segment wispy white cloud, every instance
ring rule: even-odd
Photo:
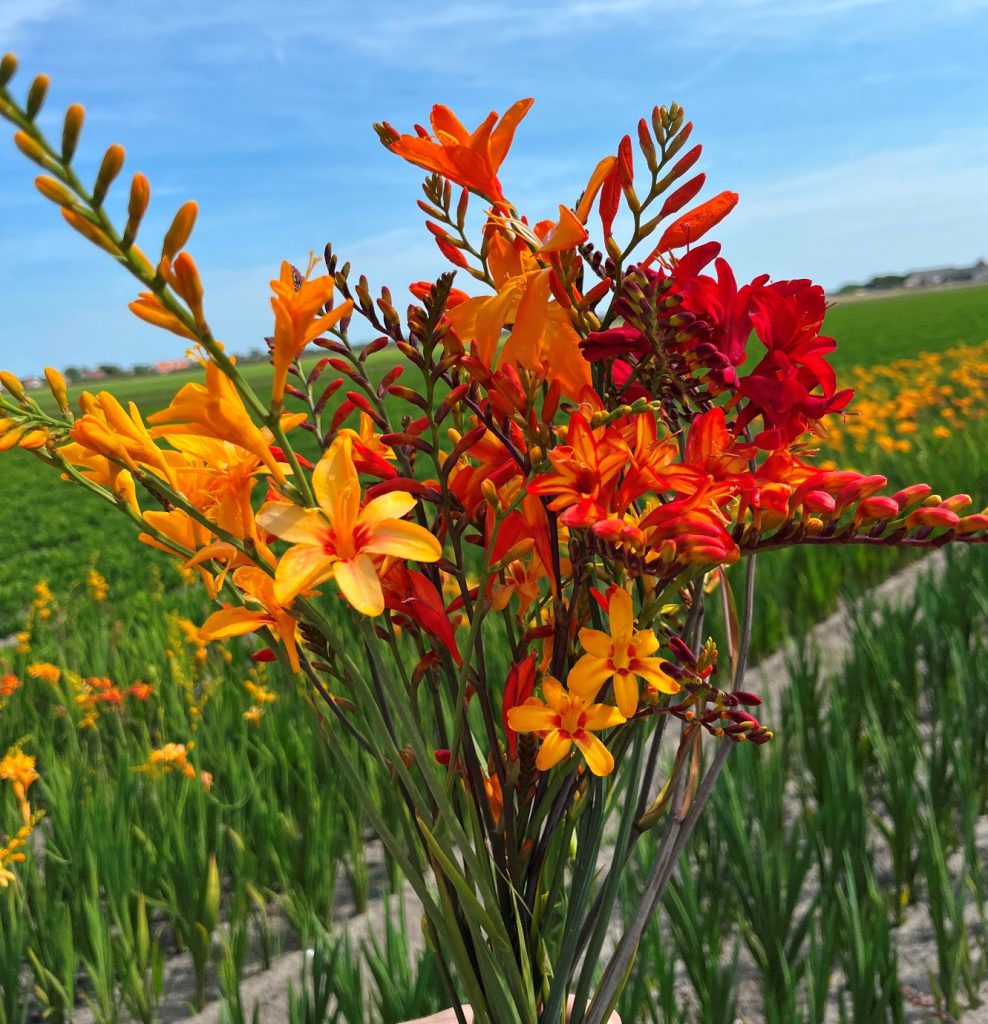
[[[745,273],[769,272],[776,276],[813,276],[831,287],[882,272],[901,272],[913,268],[972,259],[988,253],[984,227],[988,220],[988,197],[982,185],[988,178],[988,132],[982,131],[941,137],[922,144],[889,148],[866,154],[814,171],[754,184],[742,192],[742,202],[720,231],[728,253],[739,252]]]
[[[43,23],[58,15],[69,11],[75,4],[75,0],[4,0],[0,7],[0,49],[10,45],[26,30]]]

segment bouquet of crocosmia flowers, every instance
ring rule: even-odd
[[[91,186],[72,167],[84,111],[72,105],[56,145],[37,128],[48,78],[36,77],[22,103],[8,89],[17,61],[7,56],[0,71],[0,114],[15,125],[18,149],[43,169],[35,184],[76,232],[109,254],[140,282],[133,313],[189,342],[202,361],[203,381],[183,385],[168,406],[148,414],[105,393],[82,394],[74,411],[59,373],[47,371],[55,404],[39,405],[10,373],[2,375],[0,448],[20,447],[132,519],[140,540],[194,568],[216,608],[200,628],[204,640],[257,635],[257,657],[277,660],[321,701],[340,770],[423,903],[425,930],[453,1004],[492,1024],[561,1023],[602,1024],[616,1003],[645,929],[734,745],[766,743],[773,734],[751,713],[760,700],[744,688],[757,552],[800,544],[935,545],[988,540],[988,515],[962,515],[968,496],[935,497],[923,483],[889,495],[884,477],[816,467],[812,442],[851,401],[826,358],[836,343],[823,332],[825,293],[808,280],[738,282],[708,234],[738,201],[731,191],[697,203],[705,179],[681,108],[657,108],[593,168],[583,192],[550,219],[531,222],[506,197],[498,173],[531,100],[468,130],[443,106],[411,134],[377,125],[384,147],[427,172],[420,208],[453,273],[412,285],[404,312],[388,289],[375,296],[327,246],[324,269],[283,264],[272,284],[271,385],[258,393],[213,331],[189,242],[197,206],[182,205],[158,249],[137,242],[151,191],[144,175],[133,175],[122,228],[112,220],[105,201],[124,164],[124,149],[111,145]],[[615,942],[605,941],[623,871],[641,835],[660,831],[659,850],[633,913]],[[719,650],[704,632],[704,604],[719,586],[727,627]],[[393,783],[401,813],[385,815],[368,780],[369,769]],[[741,560],[743,588],[735,601],[725,569]],[[316,363],[299,361],[308,348],[325,353]],[[627,237],[614,233],[621,208]]]

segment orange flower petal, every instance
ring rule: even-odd
[[[574,740],[584,757],[591,772],[598,776],[607,776],[614,770],[614,758],[601,741],[595,736],[587,732],[575,734]]]
[[[567,684],[571,692],[586,700],[592,700],[612,673],[607,660],[590,654],[585,654],[573,666],[567,678]]]
[[[570,750],[572,743],[571,739],[562,735],[558,730],[552,730],[543,740],[536,761],[537,768],[541,771],[548,771],[566,757]]]
[[[627,719],[618,708],[605,704],[594,704],[586,712],[585,726],[586,730],[598,731],[623,724]]]
[[[556,727],[559,719],[557,713],[550,708],[540,704],[533,703],[514,707],[508,710],[508,726],[516,732],[522,733],[547,731]]]

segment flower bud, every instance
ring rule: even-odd
[[[6,86],[16,72],[18,65],[17,57],[12,53],[6,53],[0,61],[0,87]]]
[[[193,259],[189,253],[183,251],[176,257],[172,269],[174,277],[174,285],[179,294],[187,304],[194,315],[197,325],[201,326],[203,318],[202,304],[203,300],[203,288],[197,268]]]
[[[125,248],[130,248],[137,235],[139,227],[148,207],[150,198],[150,186],[147,178],[142,173],[136,173],[132,180],[128,205],[128,220],[124,231],[123,240]]]
[[[8,371],[0,371],[0,383],[17,401],[22,402],[25,400],[26,396],[24,388],[20,380]]]
[[[86,217],[74,210],[62,207],[61,213],[70,226],[94,244],[103,249],[112,255],[117,256],[118,252],[110,238],[98,227]]]
[[[65,415],[69,415],[70,411],[68,402],[66,381],[62,374],[56,369],[52,367],[46,367],[44,373],[52,394],[61,411]]]
[[[49,76],[45,74],[39,74],[31,84],[28,94],[25,109],[28,119],[33,121],[41,109],[47,94],[50,82]]]
[[[486,501],[495,509],[499,508],[499,501],[496,487],[491,479],[487,478],[481,482],[481,492]]]
[[[46,198],[60,206],[67,207],[75,207],[75,198],[69,190],[57,180],[49,176],[41,175],[35,179],[36,188]]]
[[[193,200],[189,200],[181,206],[177,212],[169,229],[165,236],[162,247],[162,258],[172,260],[178,251],[184,247],[188,240],[194,227],[198,211],[198,204]]]
[[[111,184],[120,173],[125,159],[125,150],[118,144],[113,144],[107,149],[96,178],[92,198],[95,206],[101,205]]]
[[[65,163],[70,163],[76,149],[83,125],[85,115],[84,108],[79,104],[72,104],[66,111],[63,128],[61,152],[62,158]]]
[[[45,167],[49,167],[49,161],[47,156],[42,148],[33,138],[23,131],[17,131],[14,136],[14,141],[20,151],[32,161]]]

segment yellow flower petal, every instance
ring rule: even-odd
[[[551,676],[546,676],[542,684],[542,694],[547,704],[552,708],[554,713],[561,713],[568,709],[571,700],[564,690],[560,682]]]
[[[552,709],[541,704],[532,703],[513,707],[508,710],[508,724],[511,729],[518,733],[540,732],[550,730],[556,727],[558,723],[558,715]]]
[[[306,543],[318,546],[328,533],[328,523],[318,511],[286,502],[272,502],[263,506],[257,515],[256,520],[263,530],[291,543]]]
[[[593,700],[604,683],[612,673],[609,663],[606,659],[589,654],[585,654],[574,664],[567,678],[567,684],[571,692],[587,700]]]
[[[536,767],[541,771],[548,771],[566,757],[570,750],[572,742],[568,736],[564,737],[558,730],[553,730],[544,738],[536,760]]]
[[[595,736],[587,732],[581,732],[574,736],[574,740],[584,757],[591,772],[598,776],[607,776],[614,770],[614,758],[601,741]]]
[[[641,677],[654,686],[661,692],[667,694],[676,694],[682,689],[678,682],[659,667],[662,663],[662,659],[652,658],[646,659],[634,659],[629,667],[630,671]]]
[[[438,539],[421,526],[401,520],[389,520],[369,526],[360,548],[368,553],[391,555],[401,558],[425,562],[435,562],[442,556],[442,547]]]
[[[401,519],[415,506],[416,500],[411,494],[403,491],[393,491],[372,500],[366,504],[360,515],[360,523],[367,525],[377,523],[384,520]]]
[[[279,604],[287,605],[291,603],[297,595],[330,578],[333,574],[334,558],[326,554],[322,548],[309,545],[300,544],[289,549],[277,564],[275,586],[275,595]]]
[[[587,710],[585,724],[586,730],[598,731],[623,724],[627,719],[618,708],[605,704],[594,704]]]
[[[351,559],[336,561],[334,568],[334,577],[343,595],[352,606],[362,614],[373,617],[381,614],[385,607],[382,588],[373,562],[368,555],[361,553]]]
[[[360,488],[358,475],[352,460],[350,436],[342,435],[335,439],[313,472],[313,486],[317,500],[337,533],[342,536],[350,536],[356,522],[360,505]]]
[[[599,658],[610,658],[613,650],[613,644],[611,636],[601,631],[589,628],[584,628],[579,631],[579,640],[581,645],[586,652]]]
[[[634,623],[633,607],[631,595],[626,591],[619,588],[612,593],[609,602],[610,629],[612,637],[626,636],[630,638]]]
[[[627,718],[632,717],[637,710],[639,699],[639,687],[635,677],[628,669],[614,674],[614,692],[619,711]]]
[[[264,612],[253,611],[243,607],[234,607],[217,611],[210,616],[199,630],[199,635],[202,640],[209,641],[245,635],[257,630],[267,623],[269,616]]]

